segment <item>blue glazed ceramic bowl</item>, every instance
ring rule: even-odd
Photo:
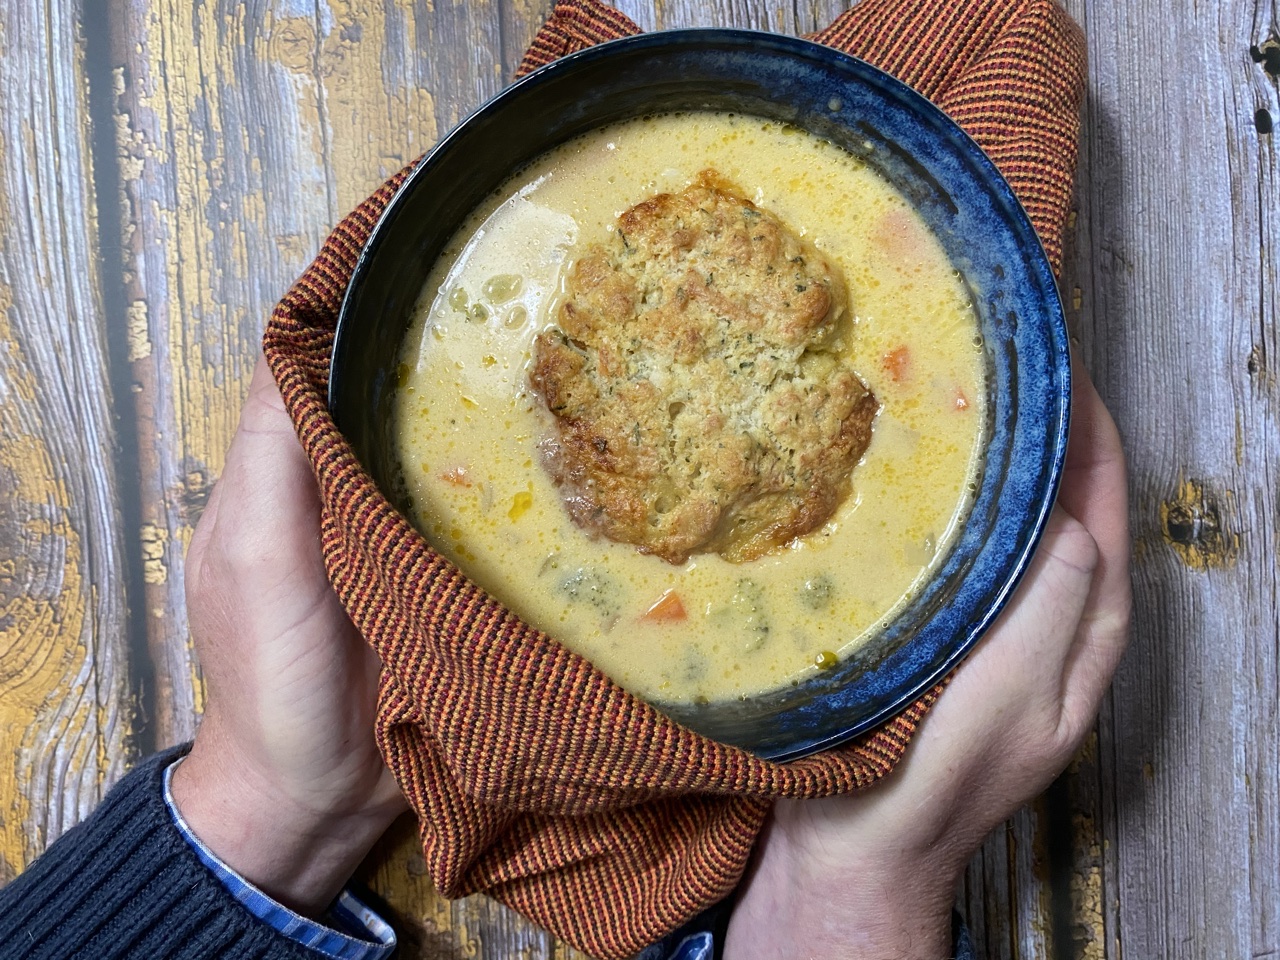
[[[1068,341],[1056,285],[1040,242],[1011,189],[981,150],[944,114],[903,84],[853,57],[806,41],[750,31],[692,30],[650,34],[609,43],[567,57],[517,82],[468,118],[424,159],[388,207],[360,258],[342,308],[331,369],[329,402],[336,421],[375,480],[388,491],[395,472],[390,413],[399,345],[431,265],[467,214],[512,173],[545,151],[592,128],[633,116],[679,110],[733,111],[798,124],[872,164],[912,202],[940,240],[974,296],[988,361],[988,446],[974,506],[958,540],[931,582],[887,629],[852,658],[802,684],[745,701],[657,706],[702,734],[783,761],[834,746],[890,718],[944,676],[971,648],[1001,610],[1028,564],[1056,495],[1067,439],[1070,389]]]

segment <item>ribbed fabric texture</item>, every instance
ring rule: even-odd
[[[151,758],[117,784],[90,818],[60,838],[20,876],[0,891],[0,960],[218,960],[317,960],[320,954],[307,950],[252,917],[200,861],[174,825],[163,799],[163,771],[182,751],[174,749]]]
[[[379,746],[420,820],[423,850],[432,878],[447,897],[485,890],[593,956],[628,957],[734,890],[771,802],[778,797],[817,797],[864,788],[891,771],[938,689],[885,725],[842,748],[786,765],[769,763],[687,731],[621,689],[587,663],[519,620],[440,557],[379,492],[333,424],[326,405],[328,368],[338,310],[356,260],[381,212],[412,168],[405,168],[338,225],[311,266],[279,304],[264,336],[264,349],[319,482],[323,502],[322,539],[329,575],[351,618],[385,663],[376,725]],[[1080,32],[1051,0],[864,0],[816,38],[880,63],[948,108],[1006,172],[1057,266],[1072,186],[1084,57]],[[592,44],[638,31],[627,17],[592,0],[560,3],[521,64],[525,71]]]

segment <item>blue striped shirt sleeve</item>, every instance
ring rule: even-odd
[[[238,874],[213,853],[194,833],[179,812],[172,796],[171,777],[180,759],[166,769],[164,779],[164,798],[175,826],[203,863],[232,895],[256,918],[297,943],[335,960],[386,960],[396,948],[396,936],[391,927],[371,909],[345,889],[330,908],[328,916],[334,926],[324,925],[301,915],[279,903]]]

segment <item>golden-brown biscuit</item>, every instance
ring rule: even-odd
[[[848,493],[850,473],[868,445],[878,404],[845,359],[845,288],[833,265],[773,216],[741,197],[711,170],[681,193],[656,195],[622,213],[608,242],[588,249],[571,270],[554,326],[536,337],[531,383],[554,416],[555,434],[542,445],[543,460],[577,525],[677,564],[697,552],[716,552],[733,562],[749,561],[822,525]]]

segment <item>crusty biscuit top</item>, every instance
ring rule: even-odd
[[[578,526],[678,564],[697,552],[716,552],[733,562],[750,561],[824,524],[850,490],[850,473],[869,443],[877,402],[857,377],[846,356],[846,292],[835,267],[776,218],[735,193],[714,171],[706,171],[680,194],[659,194],[623,212],[606,243],[589,248],[570,271],[553,326],[536,337],[531,383],[553,415],[555,434],[542,444],[542,459]]]

